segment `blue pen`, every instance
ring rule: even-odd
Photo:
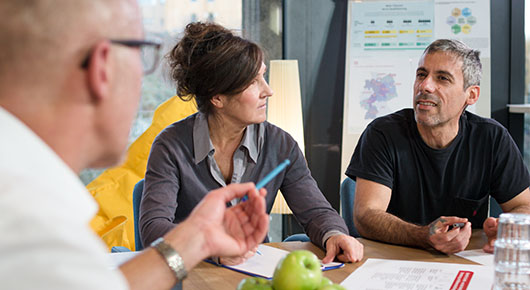
[[[286,159],[279,165],[274,169],[266,176],[260,181],[256,184],[256,189],[259,190],[265,186],[268,183],[277,175],[282,171],[290,164],[290,160],[288,159]]]
[[[259,190],[262,188],[269,182],[277,175],[282,171],[290,164],[290,160],[286,159],[261,180],[256,184],[256,189]],[[242,202],[248,200],[248,196],[246,194],[241,200]]]
[[[269,182],[277,175],[282,171],[290,164],[290,160],[286,159],[261,180],[256,184],[256,189],[258,190],[262,188]],[[240,200],[243,202],[247,200],[248,200],[248,196],[246,195]],[[263,254],[258,250],[256,252],[259,256]]]

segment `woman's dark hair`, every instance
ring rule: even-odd
[[[199,111],[208,114],[212,112],[212,105],[210,101],[214,96],[221,94],[230,96],[240,93],[249,86],[260,70],[263,59],[263,52],[257,44],[235,35],[229,30],[215,23],[207,23],[195,22],[187,25],[183,37],[168,54],[170,69],[170,75],[177,85],[177,93],[181,99],[188,101],[195,98]]]

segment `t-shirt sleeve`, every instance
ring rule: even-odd
[[[392,159],[391,148],[388,136],[385,136],[384,132],[376,128],[372,122],[365,130],[360,137],[349,165],[346,171],[346,175],[355,180],[358,177],[379,183],[391,188],[393,187],[394,173],[394,163]]]
[[[501,129],[500,136],[497,140],[494,152],[495,156],[490,188],[491,188],[491,195],[496,199],[498,203],[504,203],[515,197],[524,190],[530,186],[530,177],[522,156],[515,143],[505,128]]]

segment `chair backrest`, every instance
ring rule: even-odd
[[[360,237],[360,235],[356,229],[353,220],[353,211],[355,192],[355,181],[348,177],[342,182],[340,189],[340,196],[342,211],[342,216],[348,228],[350,235],[354,237]]]
[[[503,213],[503,211],[499,204],[498,203],[494,198],[490,196],[489,201],[489,216],[498,218],[501,213]]]
[[[348,177],[341,184],[340,192],[340,196],[342,211],[342,216],[349,230],[351,235],[355,237],[360,237],[360,235],[356,229],[353,220],[353,209],[355,193],[355,181]],[[489,201],[489,216],[498,218],[503,211],[500,206],[494,198],[490,196]]]
[[[133,216],[134,222],[135,244],[135,250],[138,251],[143,250],[143,245],[140,237],[139,224],[138,226],[139,218],[139,212],[140,204],[143,192],[144,183],[144,179],[141,179],[140,181],[135,184],[133,191]]]
[[[135,241],[136,251],[140,251],[144,249],[140,236],[139,225],[138,227],[139,216],[139,212],[140,204],[143,193],[144,183],[144,179],[142,179],[134,185],[133,194],[133,215],[134,223]],[[182,290],[183,286],[182,281],[180,281],[170,289],[173,290]]]

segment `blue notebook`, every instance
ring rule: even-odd
[[[260,254],[256,254],[244,263],[236,266],[232,266],[220,265],[223,267],[252,276],[260,277],[268,279],[272,279],[273,274],[277,264],[283,257],[290,252],[284,250],[262,244],[257,247]],[[324,264],[321,267],[323,271],[335,269],[343,267],[345,263],[335,262]]]

